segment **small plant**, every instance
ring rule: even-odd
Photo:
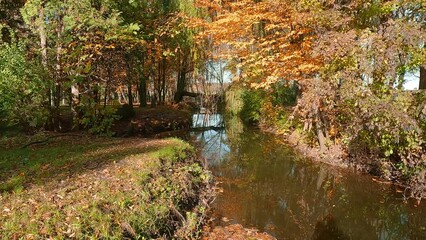
[[[107,107],[102,106],[92,101],[85,96],[86,104],[81,105],[80,109],[82,113],[82,117],[80,118],[79,123],[85,128],[89,129],[89,133],[106,136],[111,136],[114,134],[111,130],[112,126],[115,121],[119,119],[119,117],[116,113],[116,108],[107,106]]]

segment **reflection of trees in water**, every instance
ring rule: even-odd
[[[238,136],[227,136],[232,150],[225,158],[220,166],[214,169],[215,174],[223,177],[225,193],[218,201],[219,211],[226,217],[235,219],[239,222],[248,226],[254,225],[278,236],[300,239],[307,239],[312,238],[313,234],[325,234],[328,230],[330,234],[338,234],[344,239],[351,238],[378,239],[405,239],[410,235],[416,236],[419,230],[407,224],[416,221],[426,223],[420,213],[410,217],[406,206],[396,200],[394,195],[387,192],[386,188],[368,181],[360,181],[358,176],[350,178],[329,167],[316,164],[305,163],[301,160],[295,160],[295,155],[291,149],[280,144],[272,137],[252,131],[241,131]],[[422,226],[420,222],[415,226]]]
[[[226,133],[228,136],[228,143],[232,146],[236,146],[238,143],[239,136],[244,130],[244,125],[241,119],[237,116],[231,116],[226,119]]]
[[[314,232],[312,238],[312,240],[349,240],[350,238],[343,233],[338,227],[334,217],[330,215],[328,215],[323,219],[321,220],[316,223]]]

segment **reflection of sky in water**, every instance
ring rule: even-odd
[[[208,130],[200,132],[194,132],[190,134],[195,137],[197,142],[203,144],[202,147],[203,156],[209,160],[209,165],[214,166],[220,164],[225,157],[230,151],[230,148],[227,144],[227,136],[224,129],[218,130]],[[208,127],[219,127],[224,126],[223,117],[219,114],[194,114],[193,117],[193,128]]]
[[[203,127],[218,127],[222,125],[223,123],[223,119],[221,115],[219,114],[194,114],[193,117],[193,126],[194,128]]]
[[[223,130],[218,131],[212,130],[199,133],[192,133],[192,135],[196,137],[196,142],[202,142],[203,144],[202,148],[203,156],[209,160],[209,166],[215,166],[221,163],[226,156],[230,151],[230,147],[226,143],[227,137]]]

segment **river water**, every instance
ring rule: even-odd
[[[194,115],[194,126],[208,125],[213,126],[227,126],[222,130],[218,129],[192,133],[192,136],[200,146],[210,168],[220,183],[219,187],[223,189],[213,204],[215,225],[241,224],[248,228],[252,227],[268,233],[280,239],[426,239],[426,201],[418,205],[413,201],[404,201],[403,193],[397,191],[392,185],[379,183],[373,180],[371,176],[358,174],[348,170],[343,170],[308,160],[295,153],[293,149],[277,137],[243,126],[237,118],[224,123],[220,115]]]

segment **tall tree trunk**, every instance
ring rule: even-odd
[[[184,71],[182,70],[180,70],[178,74],[177,85],[177,89],[174,97],[174,101],[177,103],[181,102],[183,99],[184,94],[185,90],[185,75],[186,75]]]
[[[150,97],[151,103],[151,107],[156,107],[157,103],[157,93],[156,95],[157,87],[156,72],[154,66],[155,66],[153,63],[151,70],[151,82],[152,84]],[[154,59],[155,54],[152,54],[152,58],[151,62],[154,63],[155,63],[155,57]]]
[[[154,86],[156,94],[154,94],[155,100],[158,100],[158,105],[161,105],[161,101],[162,97],[161,92],[161,87],[162,71],[162,61],[160,61],[158,62],[157,77],[157,82],[156,80]]]
[[[99,85],[100,84],[96,83],[91,90],[92,90],[92,99],[95,104],[99,104],[100,103],[99,100]],[[93,82],[94,81],[93,79],[89,82]]]
[[[151,107],[154,108],[157,106],[157,95],[155,90],[155,88],[151,97]]]
[[[70,102],[72,115],[73,119],[72,120],[74,127],[78,127],[77,123],[77,119],[79,119],[80,115],[79,111],[78,110],[78,106],[80,102],[80,97],[79,88],[77,84],[75,82],[71,87],[71,97]]]
[[[72,111],[75,115],[77,118],[77,107],[79,104],[79,98],[80,92],[79,94],[79,89],[78,85],[74,83],[71,87],[71,109]]]
[[[161,88],[162,96],[161,101],[163,106],[165,104],[166,96],[166,71],[167,64],[166,59],[167,58],[163,57],[162,62],[162,75]]]
[[[107,75],[107,80],[105,88],[104,101],[104,109],[105,109],[107,105],[110,92],[110,85],[112,81],[112,69],[110,64],[107,68],[107,72],[108,76]]]
[[[319,93],[318,95],[319,83],[320,79],[316,76],[314,84],[315,90],[315,97],[317,98],[313,103],[313,109],[312,107],[314,120],[315,125],[315,129],[317,137],[321,152],[325,152],[327,149],[326,140],[326,129],[320,108],[321,103]]]
[[[127,87],[128,89],[128,103],[132,108],[133,106],[133,99],[132,84],[130,83],[129,82]]]
[[[315,107],[317,108],[315,112],[316,124],[316,132],[321,152],[325,152],[327,150],[326,141],[326,134],[324,134],[325,130],[323,121],[321,117],[321,113],[320,112],[319,107]]]
[[[42,60],[42,64],[47,70],[47,37],[45,25],[45,12],[44,5],[40,8],[39,17],[41,22],[39,28],[40,45],[41,49]]]
[[[47,47],[47,36],[45,22],[45,3],[42,3],[42,5],[39,12],[40,23],[39,28],[40,46],[41,50],[41,57],[42,65],[47,72],[48,68],[48,64]],[[46,102],[46,107],[47,107],[49,111],[51,116],[49,117],[48,126],[49,129],[52,129],[54,125],[51,111],[53,103],[52,102],[52,87],[49,87],[46,92],[47,101]]]
[[[141,65],[139,68],[139,95],[140,107],[146,107],[147,105],[147,82],[146,77],[143,71]]]
[[[127,79],[127,95],[129,99],[129,101],[128,102],[131,107],[133,107],[133,99],[132,82],[133,84],[132,77],[132,64],[130,55],[126,55],[126,65],[127,71],[126,75]]]
[[[128,55],[127,60],[127,65],[126,63],[127,69],[127,79],[128,97],[128,103],[132,108],[133,106],[133,100],[132,83],[132,75],[131,77],[132,71],[132,66],[130,62],[130,58]]]
[[[57,35],[56,50],[56,60],[55,85],[53,93],[53,107],[52,111],[53,115],[54,130],[59,131],[61,127],[60,126],[60,110],[59,112],[60,106],[61,95],[62,87],[61,89],[62,75],[61,55],[62,53],[62,35],[64,28],[63,20],[63,16],[62,13],[59,13],[56,31]]]
[[[174,101],[177,103],[181,102],[183,99],[184,94],[185,90],[186,82],[186,75],[187,67],[185,56],[184,56],[182,61],[180,61],[181,63],[177,77],[178,77],[177,82],[176,92],[174,97]]]
[[[426,68],[425,66],[421,66],[420,69],[420,74],[419,89],[424,90],[426,89]]]

